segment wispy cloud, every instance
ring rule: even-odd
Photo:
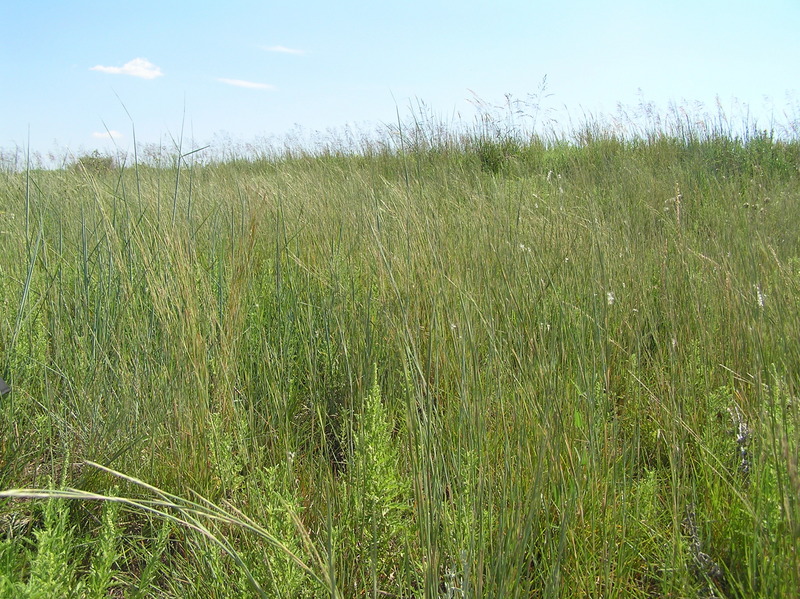
[[[114,66],[108,66],[98,65],[91,68],[90,70],[98,71],[111,74],[120,74],[147,79],[153,79],[164,75],[160,68],[144,58],[136,58],[120,67]]]
[[[275,45],[273,46],[260,46],[264,50],[270,52],[282,53],[287,54],[302,55],[306,54],[306,51],[299,49],[290,48],[285,46],[279,45]]]
[[[91,137],[98,139],[119,139],[123,137],[123,134],[115,130],[109,130],[101,132],[93,132]]]
[[[273,85],[262,83],[248,81],[244,80],[223,78],[219,78],[218,81],[233,86],[254,89],[271,90],[276,88]]]

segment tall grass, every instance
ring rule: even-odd
[[[564,136],[532,137],[486,123],[467,135],[418,119],[399,126],[385,143],[364,143],[356,152],[327,149],[202,164],[185,152],[170,163],[0,173],[0,371],[13,388],[0,409],[0,519],[0,588],[6,596],[104,595],[184,597],[297,596],[531,597],[613,596],[791,597],[800,588],[797,407],[800,322],[800,147],[796,140],[691,127],[619,134],[594,122]]]

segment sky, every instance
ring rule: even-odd
[[[561,121],[612,112],[647,101],[665,109],[669,104],[747,109],[760,125],[800,118],[800,0],[489,0],[321,1],[287,0],[208,2],[149,1],[125,2],[4,1],[0,10],[0,148],[27,148],[37,152],[130,151],[136,138],[137,146],[184,138],[183,148],[279,138],[299,129],[312,134],[349,126],[367,130],[393,123],[421,104],[443,122],[475,120],[474,98],[501,105],[507,95],[523,101],[539,94],[541,106]]]

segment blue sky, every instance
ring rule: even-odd
[[[225,138],[246,142],[262,136],[281,136],[298,125],[310,132],[352,124],[367,128],[393,121],[419,99],[446,121],[458,114],[473,120],[472,93],[491,103],[502,103],[505,93],[521,99],[537,91],[546,75],[549,108],[564,108],[578,121],[583,113],[614,113],[619,102],[630,106],[644,99],[664,108],[671,100],[688,106],[698,100],[713,108],[717,96],[725,108],[743,102],[765,126],[773,110],[777,119],[798,118],[800,78],[800,0],[688,0],[422,1],[386,2],[343,0],[329,1],[128,2],[34,1],[3,3],[0,13],[0,148],[29,147],[35,151],[110,149],[109,130],[118,149],[131,149],[133,126],[139,143],[151,143],[184,133],[198,145]]]

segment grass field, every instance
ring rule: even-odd
[[[123,166],[96,159],[54,170],[8,169],[0,174],[0,374],[14,390],[0,399],[0,595],[4,597],[794,597],[800,587],[800,406],[800,141],[756,132],[743,136],[701,126],[623,134],[587,125],[566,137],[528,137],[477,128],[471,135],[448,135],[418,122],[382,143],[201,161],[181,148],[161,162],[131,156]]]

